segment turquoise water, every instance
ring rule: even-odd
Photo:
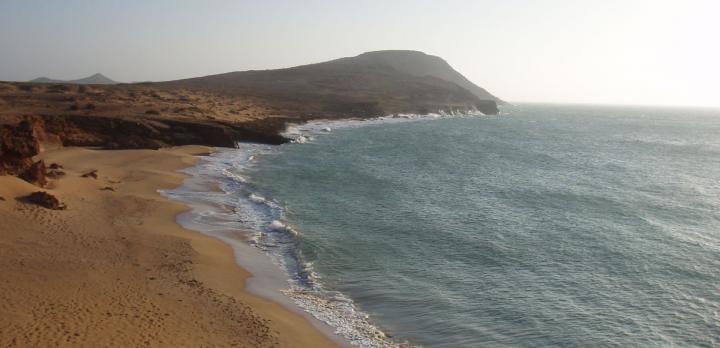
[[[712,110],[527,105],[510,109],[501,117],[445,119],[334,130],[307,144],[292,144],[262,158],[252,172],[251,190],[271,198],[284,208],[284,220],[299,232],[294,256],[310,264],[325,288],[342,292],[396,341],[435,347],[642,346],[720,346],[720,112]]]

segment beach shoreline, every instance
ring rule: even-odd
[[[200,145],[155,150],[130,150],[102,151],[83,148],[66,148],[43,153],[39,157],[50,163],[62,165],[65,174],[41,189],[12,176],[0,176],[0,218],[2,222],[0,265],[3,269],[0,284],[0,346],[234,346],[329,347],[337,345],[304,317],[279,304],[249,293],[245,286],[251,274],[237,264],[232,248],[216,238],[183,228],[176,221],[177,216],[190,209],[184,204],[161,196],[158,190],[178,187],[186,177],[178,170],[194,165],[198,158],[192,155],[208,153],[209,149]],[[66,210],[50,210],[26,203],[19,198],[36,191],[47,191],[68,206]],[[97,169],[97,178],[81,176]]]
[[[284,221],[284,206],[262,192],[255,192],[252,186],[254,170],[259,163],[283,151],[286,146],[299,146],[339,130],[412,122],[434,121],[445,118],[476,117],[485,116],[480,114],[436,114],[420,115],[403,114],[367,119],[318,120],[301,124],[290,124],[282,135],[292,142],[281,146],[241,142],[237,143],[236,149],[216,148],[202,156],[195,165],[182,170],[188,177],[181,186],[161,191],[161,195],[182,202],[192,208],[178,216],[177,222],[184,227],[219,239],[234,250],[237,263],[256,276],[247,280],[246,289],[251,293],[281,304],[309,320],[315,327],[341,346],[396,347],[410,344],[395,341],[366,313],[356,306],[350,297],[325,286],[311,265],[304,262],[297,248],[298,231]]]

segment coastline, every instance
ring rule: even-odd
[[[0,345],[9,347],[34,345],[103,346],[293,346],[329,347],[337,345],[313,326],[306,318],[276,303],[246,292],[245,284],[251,274],[236,264],[232,248],[218,239],[183,228],[176,221],[176,216],[189,210],[185,205],[162,197],[157,190],[178,187],[186,177],[177,170],[194,165],[197,159],[194,154],[207,153],[209,149],[198,145],[156,150],[133,150],[101,151],[82,148],[67,148],[43,153],[39,157],[48,162],[62,165],[66,174],[42,190],[53,194],[68,206],[67,210],[50,210],[27,204],[16,199],[41,189],[12,176],[0,177],[0,217],[4,225],[0,241],[3,251],[0,261],[3,271],[1,276]],[[89,170],[99,170],[97,179],[80,177]]]
[[[281,151],[279,147],[257,144],[242,143],[239,149],[217,149],[201,159],[195,166],[186,168],[183,172],[190,175],[179,187],[160,191],[164,196],[183,203],[192,208],[178,216],[177,222],[185,228],[199,232],[221,241],[232,248],[238,265],[254,275],[246,280],[246,288],[248,292],[280,304],[305,318],[315,327],[340,346],[385,347],[396,347],[377,326],[368,321],[368,316],[356,308],[351,300],[340,293],[326,291],[311,274],[312,269],[300,261],[295,255],[297,238],[292,227],[281,224],[279,220],[265,221],[266,216],[257,210],[273,210],[272,215],[282,215],[283,208],[275,202],[247,192],[248,178],[244,170],[252,166],[256,161],[247,158],[262,157]]]
[[[284,220],[284,206],[270,197],[263,197],[263,192],[255,192],[252,186],[254,167],[265,158],[278,153],[286,146],[299,146],[338,129],[358,128],[375,125],[437,120],[443,118],[472,117],[485,116],[481,114],[436,114],[420,115],[402,114],[368,119],[319,120],[306,123],[289,125],[283,136],[292,140],[290,144],[277,146],[242,142],[237,144],[237,149],[214,149],[201,158],[194,166],[185,168],[181,171],[189,176],[181,185],[171,189],[161,190],[162,195],[176,201],[182,202],[191,208],[177,217],[178,223],[188,229],[200,232],[222,241],[234,250],[237,264],[255,275],[247,280],[246,289],[251,293],[281,304],[309,320],[315,327],[341,346],[394,347],[411,345],[393,339],[346,295],[325,287],[311,265],[305,262],[297,249],[297,234],[303,234]]]

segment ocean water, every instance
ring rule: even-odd
[[[707,109],[670,109],[545,105],[523,105],[505,108],[501,116],[429,118],[407,122],[383,121],[320,125],[295,129],[310,140],[278,147],[241,144],[239,150],[222,150],[205,159],[191,174],[219,183],[220,193],[191,187],[175,191],[175,197],[190,196],[221,206],[196,215],[224,229],[243,229],[249,242],[265,252],[289,274],[287,295],[316,317],[336,327],[339,333],[360,346],[497,347],[720,347],[720,111]]]

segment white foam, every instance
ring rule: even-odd
[[[431,120],[441,118],[481,117],[487,116],[475,108],[462,112],[451,110],[448,112],[441,110],[437,113],[419,114],[409,114],[405,113],[369,118],[359,118],[335,120],[315,120],[300,124],[289,124],[286,129],[282,134],[286,138],[291,139],[291,143],[299,143],[303,144],[312,141],[314,135],[319,135],[330,132],[330,130],[346,128],[354,128],[379,124],[388,124]]]
[[[250,200],[257,203],[266,203],[267,201],[264,197],[251,193],[249,196]]]
[[[273,220],[270,224],[270,228],[273,230],[280,232],[285,232],[293,236],[297,236],[298,232],[292,228],[285,224],[277,220]]]
[[[309,138],[302,135],[300,135],[296,137],[290,141],[294,143],[304,144],[308,142],[309,140]]]
[[[244,177],[240,175],[233,173],[226,169],[223,169],[222,172],[224,175],[230,178],[232,178],[242,183],[246,183],[247,181],[248,180]]]

